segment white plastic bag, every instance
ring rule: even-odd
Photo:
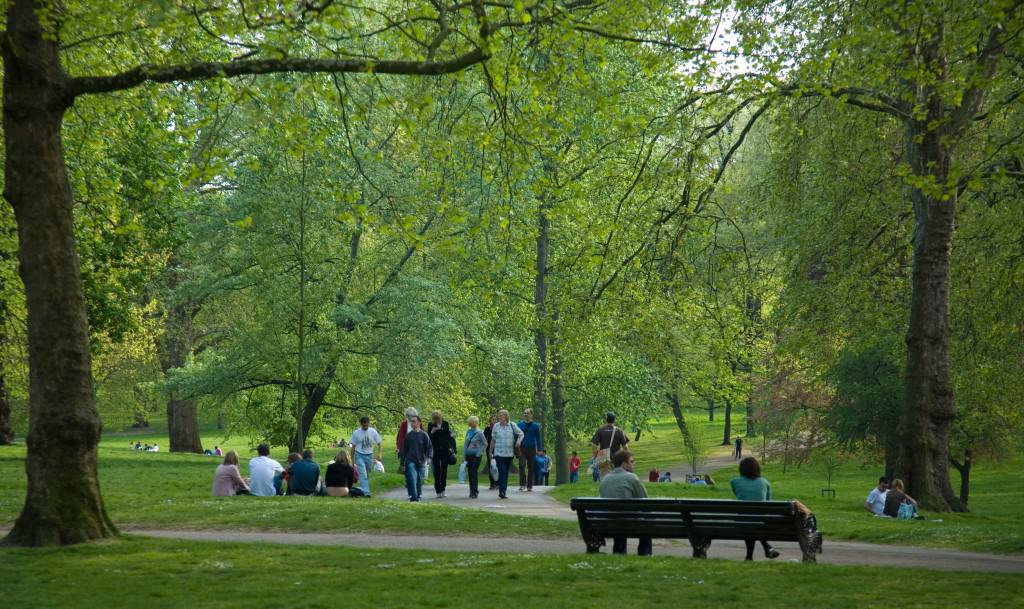
[[[458,482],[465,485],[467,477],[467,462],[463,461],[459,469],[458,476]]]
[[[374,463],[373,468],[375,472],[381,473],[385,472],[385,468],[383,464],[380,460],[375,460]]]
[[[492,478],[497,479],[499,474],[495,458],[491,458],[489,464],[490,473]]]

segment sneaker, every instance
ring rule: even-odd
[[[765,554],[768,559],[773,559],[777,558],[781,555],[780,554],[777,550],[773,549],[768,550]]]
[[[507,499],[507,495],[503,494],[499,494],[499,498],[502,499]]]
[[[526,492],[531,492],[533,491],[532,487],[528,487],[526,490],[528,491]]]
[[[446,498],[446,492],[442,492],[439,496],[439,498]]]
[[[525,487],[519,487],[519,492],[524,492],[526,490]]]

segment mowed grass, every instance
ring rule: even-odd
[[[570,537],[579,533],[575,523],[542,518],[514,517],[483,511],[426,503],[411,507],[405,502],[373,498],[281,497],[210,497],[213,472],[222,459],[197,455],[149,453],[121,448],[101,448],[99,452],[100,483],[106,507],[115,524],[121,528],[244,529],[310,532],[367,532],[382,531],[479,535],[512,534],[524,537]],[[0,447],[0,527],[10,527],[21,511],[25,493],[24,446]],[[375,474],[371,479],[372,490],[376,493],[404,484],[398,474]],[[243,476],[247,471],[247,458],[243,458]]]
[[[420,550],[371,550],[334,547],[198,542],[129,537],[115,541],[51,549],[0,548],[0,578],[4,582],[4,607],[52,608],[251,609],[293,607],[333,609],[353,602],[372,607],[428,607],[518,609],[526,604],[546,607],[733,608],[787,609],[792,607],[888,609],[895,604],[909,608],[1011,609],[1024,606],[1019,589],[1020,575],[944,572],[940,575],[917,569],[900,570],[895,591],[892,569],[802,564],[602,555],[546,555],[449,553]]]

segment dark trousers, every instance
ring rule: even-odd
[[[498,483],[499,496],[506,497],[508,481],[509,470],[513,460],[513,457],[505,457],[495,456],[497,468],[499,472]]]
[[[445,493],[448,468],[447,454],[439,456],[435,455],[432,459],[432,470],[434,478],[434,487],[437,494]]]
[[[467,467],[468,482],[469,484],[471,497],[476,497],[478,494],[478,469],[481,461],[480,457],[467,456],[465,460]]]
[[[753,560],[753,553],[755,545],[758,541],[760,542],[766,555],[772,549],[770,545],[764,540],[745,539],[746,551],[746,560]]]
[[[536,476],[536,463],[535,459],[537,452],[536,448],[527,448],[523,447],[521,453],[519,467],[520,488],[526,487],[531,490]]]
[[[651,556],[653,552],[652,538],[648,537],[640,537],[638,541],[638,555],[645,556]],[[627,539],[623,537],[615,537],[613,543],[613,554],[626,554],[627,544]]]

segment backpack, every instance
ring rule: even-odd
[[[914,519],[915,511],[914,506],[910,503],[902,503],[899,507],[897,517],[900,520],[910,520]]]

